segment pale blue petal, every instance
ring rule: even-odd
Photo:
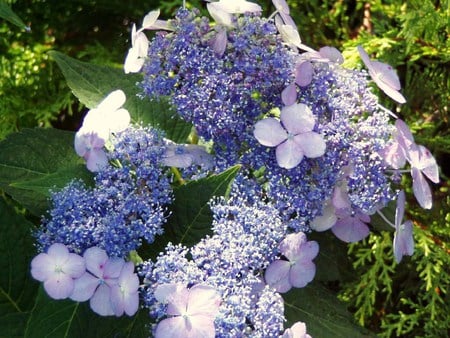
[[[282,142],[287,139],[287,131],[283,128],[278,120],[274,118],[267,118],[262,120],[261,120],[256,123],[254,129],[254,135],[258,142],[265,146],[274,147],[278,145]]]

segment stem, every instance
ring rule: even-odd
[[[171,167],[171,170],[174,175],[176,181],[177,181],[181,184],[179,185],[184,185],[186,183],[184,179],[182,177],[179,171],[176,167]]]
[[[390,225],[395,228],[395,225],[390,221],[386,218],[386,217],[381,211],[377,210],[377,212],[384,221]]]

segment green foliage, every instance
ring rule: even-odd
[[[15,14],[7,3],[2,0],[0,2],[0,18],[2,18],[9,21],[10,22],[23,29],[29,29],[22,20],[22,19]]]
[[[304,288],[294,289],[283,295],[285,302],[285,315],[289,326],[300,320],[307,323],[308,333],[315,337],[372,337],[372,335],[361,327],[354,323],[352,316],[347,310],[345,305],[336,301],[336,295],[318,282],[313,282]]]
[[[114,90],[121,89],[126,94],[127,100],[124,106],[130,113],[134,121],[152,125],[164,131],[167,138],[180,143],[186,142],[191,130],[191,125],[185,122],[171,110],[167,103],[162,98],[159,102],[151,101],[147,98],[141,98],[137,96],[140,90],[136,84],[140,81],[140,76],[135,74],[125,75],[121,69],[105,66],[100,66],[76,60],[65,55],[59,52],[53,51],[50,54],[60,67],[66,79],[69,86],[80,101],[89,108],[95,107],[108,94]]]
[[[0,143],[0,188],[37,216],[43,215],[48,207],[48,198],[51,190],[64,187],[70,180],[78,178],[89,182],[91,176],[80,158],[75,152],[73,148],[74,133],[55,129],[27,129],[11,135]]]

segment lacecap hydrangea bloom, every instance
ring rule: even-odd
[[[152,320],[148,334],[157,337],[310,337],[303,322],[287,327],[283,294],[293,288],[303,288],[314,279],[316,271],[315,259],[321,250],[317,241],[308,240],[309,233],[329,230],[344,242],[359,242],[371,233],[371,215],[378,213],[394,228],[394,259],[398,262],[414,251],[413,222],[403,221],[405,197],[401,190],[399,176],[407,172],[412,175],[414,193],[421,207],[432,208],[431,191],[425,177],[436,183],[440,180],[436,161],[426,148],[416,144],[408,127],[391,112],[381,106],[372,88],[372,81],[399,104],[404,102],[398,77],[390,66],[370,58],[361,46],[356,49],[369,71],[344,68],[342,54],[335,48],[326,46],[316,50],[304,45],[284,0],[272,1],[277,11],[264,19],[260,5],[244,0],[221,0],[206,4],[211,18],[201,15],[197,9],[180,8],[173,19],[159,20],[159,11],[152,11],[144,18],[141,28],[132,27],[131,46],[124,64],[124,73],[140,72],[142,80],[138,85],[143,94],[154,100],[168,100],[176,113],[194,127],[190,138],[208,145],[210,152],[198,144],[175,144],[154,128],[131,124],[129,114],[123,107],[126,98],[121,90],[114,91],[88,113],[75,137],[75,150],[94,174],[93,186],[74,180],[61,190],[52,192],[50,210],[36,236],[39,254],[32,263],[32,274],[54,298],[70,298],[76,301],[89,301],[92,309],[100,315],[133,315],[137,310],[139,296]],[[173,186],[221,172],[237,164],[241,167],[226,198],[216,196],[208,201],[212,216],[211,231],[189,247],[180,242],[169,242],[153,260],[144,255],[135,274],[131,256],[138,254],[144,242],[150,246],[165,230],[174,198]],[[383,215],[382,209],[397,198],[397,214],[393,223]],[[144,33],[148,30],[155,31],[151,40]]]

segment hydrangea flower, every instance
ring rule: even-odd
[[[267,268],[265,272],[265,277],[266,283],[275,288],[278,292],[283,293],[287,292],[293,287],[301,288],[305,286],[314,279],[315,271],[315,264],[311,261],[317,256],[319,249],[318,243],[314,241],[307,241],[305,233],[288,234],[284,240],[280,243],[279,248],[280,252],[286,259],[278,259],[272,262]]]
[[[135,73],[140,71],[144,63],[147,56],[148,51],[149,43],[148,39],[143,31],[151,29],[164,29],[168,30],[169,28],[166,22],[158,19],[160,13],[160,9],[149,12],[144,18],[142,27],[138,30],[136,30],[136,26],[137,25],[133,24],[131,36],[131,40],[132,46],[129,50],[124,63],[124,71],[126,74],[131,73]]]
[[[47,253],[41,253],[34,257],[31,263],[31,273],[34,278],[39,281],[44,282],[43,286],[49,296],[55,299],[63,299],[69,297],[72,293],[75,285],[74,280],[78,278],[85,273],[85,262],[83,258],[76,254],[70,253],[66,246],[60,243],[55,243],[48,248]]]
[[[220,305],[220,296],[214,288],[208,285],[197,284],[188,289],[183,284],[160,284],[155,291],[155,296],[158,301],[168,304],[166,314],[171,317],[164,319],[158,323],[154,334],[155,338],[202,337],[209,338],[214,338],[215,334],[214,321]]]
[[[92,172],[100,171],[106,167],[107,163],[107,156],[103,149],[106,142],[109,138],[111,133],[116,133],[125,130],[128,126],[130,122],[130,116],[128,111],[122,107],[126,100],[126,96],[122,90],[117,90],[112,92],[103,100],[99,104],[96,108],[89,110],[83,121],[82,126],[75,136],[74,145],[76,153],[87,161],[87,168]]]
[[[358,46],[357,48],[362,60],[368,69],[370,75],[378,87],[387,95],[399,103],[402,104],[406,102],[406,100],[400,92],[401,86],[399,79],[394,69],[389,65],[378,61],[374,61],[370,60],[369,56],[362,47],[363,46]]]
[[[100,315],[105,316],[114,315],[115,313],[111,299],[111,287],[118,284],[118,279],[121,274],[122,269],[125,263],[123,259],[119,258],[109,258],[104,250],[97,247],[93,247],[86,250],[83,256],[86,262],[86,272],[76,280],[73,292],[70,296],[71,299],[77,301],[85,301],[90,300],[90,306],[93,311]],[[122,309],[116,306],[117,314]],[[123,296],[134,297],[132,293]]]
[[[276,147],[276,156],[277,162],[281,168],[291,169],[297,166],[302,160],[304,156],[314,158],[322,156],[325,152],[326,144],[322,136],[313,130],[315,123],[315,118],[311,110],[304,104],[300,103],[289,106],[282,107],[280,118],[281,121],[270,117],[259,121],[255,124],[254,133],[255,138],[263,145],[271,147]]]

